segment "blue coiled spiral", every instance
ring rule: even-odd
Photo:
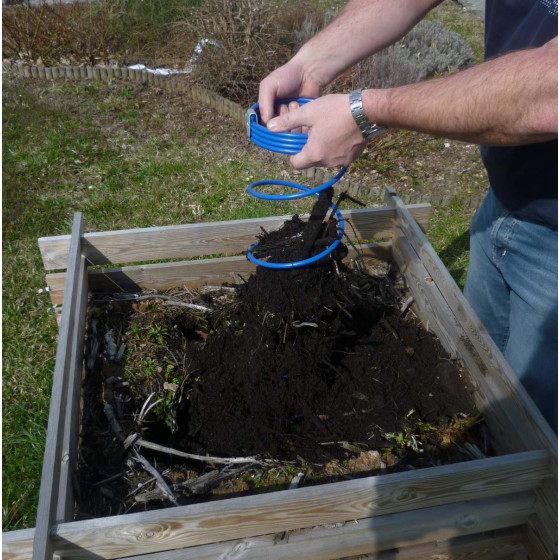
[[[252,142],[263,149],[284,154],[298,154],[306,144],[308,137],[307,133],[299,133],[285,132],[275,133],[270,131],[264,126],[259,123],[260,117],[258,102],[247,111],[247,133]],[[320,192],[334,185],[347,172],[347,167],[343,167],[334,178],[313,189],[298,183],[278,180],[262,180],[251,183],[248,188],[248,193],[257,198],[267,200],[292,200],[314,195],[318,197]],[[333,203],[331,205],[338,218],[338,235],[336,240],[322,252],[307,259],[294,262],[282,263],[273,263],[257,259],[253,254],[253,250],[257,247],[258,243],[251,246],[246,254],[249,260],[257,265],[273,269],[291,269],[308,265],[320,260],[332,252],[339,244],[344,233],[344,221],[342,215]],[[301,191],[296,193],[279,195],[267,194],[256,191],[255,187],[269,185],[288,187]],[[314,100],[309,98],[289,98],[276,101],[276,106],[287,104],[296,100],[300,106]]]

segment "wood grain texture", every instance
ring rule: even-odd
[[[72,557],[79,558],[77,548],[87,550],[103,558],[116,558],[127,555],[142,554],[296,529],[329,523],[345,522],[372,516],[376,517],[475,499],[482,499],[530,490],[540,485],[548,473],[548,454],[542,450],[414,471],[367,478],[314,487],[239,498],[108,518],[69,523],[57,526],[52,537],[57,551],[63,553],[72,551]]]
[[[492,376],[491,371],[484,375],[479,368],[479,361],[472,354],[472,345],[468,344],[468,338],[433,281],[428,282],[431,278],[413,250],[403,236],[394,240],[393,253],[407,279],[408,287],[436,333],[443,342],[450,340],[450,346],[456,349],[458,355],[464,362],[476,389],[474,396],[478,409],[482,411],[490,428],[495,447],[505,452],[511,449],[522,449],[526,447],[527,434],[523,434],[517,427],[525,425],[522,412],[513,404],[510,395],[504,392],[502,384]],[[555,457],[551,457],[549,471],[551,475],[536,492],[536,514],[532,522],[531,540],[533,548],[551,551],[557,548],[558,519],[557,506],[557,464]],[[543,543],[537,544],[537,539],[542,539]]]
[[[204,560],[212,558],[243,560],[298,560],[303,559],[328,560],[373,553],[377,559],[412,558],[447,558],[447,554],[461,555],[465,559],[479,560],[483,555],[509,545],[509,552],[521,550],[519,534],[492,545],[487,539],[474,540],[468,547],[465,541],[456,542],[462,537],[480,532],[481,527],[486,527],[487,531],[524,524],[532,509],[531,497],[527,493],[517,495],[448,505],[374,518],[355,520],[340,527],[316,527],[284,534],[268,535],[245,540],[148,555],[146,560]],[[133,556],[126,560],[143,560],[143,556]],[[394,553],[402,553],[397,557]]]
[[[79,366],[71,360],[77,356],[72,354],[72,340],[76,333],[76,327],[80,319],[75,315],[83,309],[77,305],[80,278],[85,279],[85,272],[80,268],[85,267],[85,261],[81,256],[81,237],[83,230],[82,214],[78,213],[74,215],[67,267],[68,271],[55,365],[43,464],[32,560],[46,560],[52,558],[52,543],[50,537],[50,531],[56,519],[61,470],[61,455],[64,433],[65,412],[68,392],[68,383],[69,373]]]
[[[29,529],[17,530],[2,533],[2,559],[5,560],[22,559],[29,560],[32,555],[35,530],[33,527]]]
[[[540,412],[468,303],[421,230],[394,191],[387,190],[386,201],[397,209],[397,221],[405,236],[395,244],[395,255],[401,251],[400,262],[402,267],[411,271],[410,285],[421,285],[424,273],[436,285],[451,313],[442,305],[436,310],[434,321],[439,327],[437,334],[444,340],[451,338],[477,387],[477,404],[487,418],[495,444],[503,450],[508,451],[524,449],[547,449],[551,457],[550,466],[551,480],[547,481],[549,492],[537,491],[539,513],[534,520],[533,542],[539,537],[543,539],[542,548],[548,550],[557,547],[558,522],[557,509],[558,466],[557,461],[557,437]],[[426,271],[418,272],[417,260],[420,260]]]
[[[65,544],[64,549],[67,557],[79,560],[103,558],[125,558],[129,560],[206,560],[219,558],[223,560],[296,560],[312,558],[316,560],[326,560],[365,554],[374,554],[377,559],[428,559],[455,558],[463,560],[480,560],[484,558],[501,558],[489,555],[498,551],[514,552],[521,549],[521,533],[517,530],[498,535],[491,541],[488,535],[489,531],[522,526],[533,512],[533,498],[529,491],[502,496],[462,502],[369,518],[357,518],[344,524],[313,526],[297,530],[209,544],[150,553],[151,545],[144,542],[127,549],[124,556],[117,556],[113,553],[123,548],[114,543],[114,552],[87,549],[81,544]],[[23,541],[16,543],[13,539],[4,546],[3,560],[21,560],[28,558]],[[166,544],[172,545],[174,540],[170,533],[177,529],[171,528],[164,536]],[[478,535],[477,538],[465,539],[465,535]],[[138,550],[136,555],[129,555],[134,548]],[[65,532],[62,525],[57,532]],[[397,548],[400,555],[394,557]]]
[[[557,533],[552,535],[546,531],[546,527],[542,522],[538,515],[532,514],[525,526],[525,544],[531,560],[535,559],[540,560],[557,560],[558,556]],[[556,540],[552,537],[556,536]]]
[[[397,210],[396,219],[406,238],[424,265],[429,275],[436,284],[457,320],[464,330],[465,338],[463,344],[471,347],[471,357],[478,365],[478,369],[488,381],[488,396],[504,400],[503,405],[511,415],[511,422],[515,418],[520,419],[512,427],[518,431],[526,449],[545,448],[557,459],[557,437],[526,392],[485,329],[422,231],[406,207],[391,188],[387,190],[386,202]]]
[[[444,541],[440,541],[407,547],[401,547],[362,558],[359,560],[522,560],[526,560],[523,542],[523,531],[521,526],[502,530],[485,532],[480,534],[457,537]]]
[[[379,552],[360,554],[358,560],[520,560],[513,555],[524,551],[522,529],[516,528],[465,536],[456,535],[451,538],[428,542],[420,542],[422,537],[429,538],[433,537],[429,531],[419,536],[419,543],[411,546],[402,546]],[[242,541],[233,541],[141,556],[129,557],[123,560],[212,560],[219,558],[223,560],[246,560],[260,553],[262,558],[273,560],[277,558],[276,553],[280,553],[280,558],[291,558],[298,560],[303,558],[297,549],[292,549],[293,556],[286,555],[291,551],[281,549],[286,543],[297,543],[304,539],[321,539],[322,527],[317,527],[279,535],[268,535]],[[309,558],[317,559],[326,558],[341,558],[340,554],[347,558],[338,541],[328,543],[331,549],[319,551],[320,546],[315,545],[315,549]],[[401,514],[394,514],[394,522],[398,522]],[[336,534],[337,528],[332,528],[330,537]],[[372,547],[363,546],[363,550],[372,550]]]
[[[95,294],[102,294],[124,292],[137,292],[143,290],[164,290],[176,287],[186,286],[192,289],[198,288],[204,285],[220,285],[224,283],[235,284],[241,282],[240,277],[246,279],[255,269],[255,265],[244,256],[238,256],[189,261],[184,261],[168,263],[161,263],[106,269],[93,270],[89,272],[89,290]],[[46,280],[53,305],[62,304],[66,272],[47,274]],[[391,251],[388,244],[381,243],[373,245],[361,245],[357,247],[364,256],[383,259],[390,258]],[[354,249],[350,248],[347,260],[357,257]]]
[[[275,217],[219,222],[213,222],[84,234],[83,253],[91,265],[121,264],[170,259],[182,259],[212,255],[230,256],[244,252],[253,244],[262,227],[269,231],[279,228],[285,220],[292,216]],[[342,211],[343,215],[347,221],[346,231],[351,239],[368,240],[391,237],[394,227],[395,209],[382,207],[367,209]],[[64,269],[66,266],[70,236],[41,237],[38,241],[45,270]],[[427,204],[410,205],[410,210],[416,219],[425,226],[428,222],[431,206]]]

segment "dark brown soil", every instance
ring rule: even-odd
[[[124,365],[104,358],[88,373],[80,477],[84,491],[80,514],[105,515],[145,505],[115,506],[147,478],[128,474],[128,482],[117,475],[132,464],[123,445],[123,437],[135,432],[153,442],[197,454],[226,457],[257,456],[299,465],[311,483],[364,473],[389,472],[467,460],[472,443],[487,454],[469,384],[434,336],[423,329],[410,311],[403,312],[404,288],[397,274],[387,266],[383,275],[365,274],[358,260],[351,270],[340,261],[347,251],[344,245],[315,265],[279,271],[261,267],[224,302],[210,293],[199,299],[214,310],[203,317],[188,310],[162,307],[161,303],[114,303],[93,311],[98,323],[97,338],[105,340],[106,330],[121,331],[120,340],[128,344]],[[330,192],[321,196],[314,210],[317,218],[304,223],[296,216],[277,232],[264,232],[255,253],[261,259],[286,263],[321,251],[337,234],[335,224],[322,220],[330,205]],[[158,454],[156,463],[169,482],[201,475],[209,469]],[[169,399],[153,410],[159,422],[139,420],[139,411],[151,391]],[[105,405],[110,403],[123,429],[120,440],[102,417]],[[246,472],[241,484],[220,487],[202,499],[251,489]],[[127,380],[117,392],[107,379]],[[101,481],[117,474],[110,488]],[[178,501],[189,504],[192,495]],[[106,356],[107,348],[102,347],[99,356]]]
[[[420,419],[425,423],[448,422],[457,413],[476,414],[468,389],[457,369],[443,352],[437,340],[399,313],[399,294],[388,277],[373,278],[346,270],[340,262],[335,259],[326,258],[322,264],[286,271],[276,271],[260,267],[239,291],[239,301],[226,317],[220,316],[207,339],[205,348],[192,358],[200,379],[187,402],[180,424],[186,427],[189,443],[201,452],[249,455],[269,453],[275,458],[294,459],[298,456],[310,461],[321,462],[342,457],[341,447],[321,445],[326,442],[346,440],[374,449],[388,444],[383,434],[402,432],[406,424],[412,424]],[[263,235],[257,255],[268,254],[271,261],[283,262],[305,258],[309,251],[308,234],[312,236],[310,244],[323,233],[313,230],[312,219],[305,227],[296,219],[287,223],[277,234]],[[332,242],[336,230],[325,238]]]

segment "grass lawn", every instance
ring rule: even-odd
[[[309,210],[309,202],[272,204],[255,200],[244,192],[249,181],[270,177],[282,178],[288,173],[286,161],[262,152],[248,141],[239,125],[228,119],[214,116],[207,108],[196,106],[191,100],[136,84],[106,84],[86,82],[35,82],[9,78],[3,84],[3,469],[3,531],[34,526],[58,329],[48,295],[44,290],[44,273],[36,240],[41,236],[70,233],[73,212],[83,211],[86,231],[95,231],[233,219],[300,212]],[[468,259],[468,229],[472,210],[465,210],[460,198],[453,207],[435,210],[429,237],[458,282],[462,284]]]

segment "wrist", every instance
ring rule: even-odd
[[[368,113],[371,114],[364,105],[364,100],[362,97],[362,93],[366,88],[360,88],[352,91],[349,95],[349,104],[351,113],[354,121],[360,130],[364,138],[369,141],[378,136],[386,132],[386,128],[376,122],[374,122],[369,118]]]
[[[329,72],[330,61],[329,57],[325,56],[321,49],[315,47],[309,43],[305,43],[293,58],[291,62],[295,62],[300,68],[303,76],[305,80],[315,83],[321,90],[331,82],[337,76],[335,74],[331,76]]]

